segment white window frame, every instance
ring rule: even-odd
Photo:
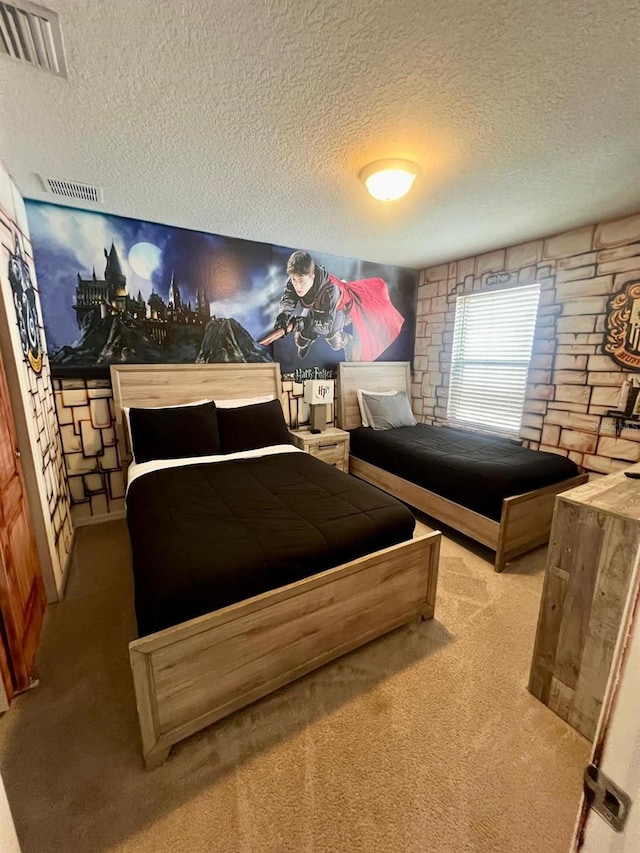
[[[457,297],[447,410],[447,421],[452,425],[495,433],[518,438],[522,422],[528,375],[536,324],[540,290],[539,282],[531,285],[471,293]]]

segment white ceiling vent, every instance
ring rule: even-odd
[[[102,188],[74,181],[62,180],[44,176],[40,176],[46,190],[54,195],[77,201],[101,203],[103,200],[103,192]]]
[[[12,58],[30,63],[46,71],[67,78],[67,71],[61,33],[57,13],[25,0],[14,0],[7,2],[0,1],[0,52]]]

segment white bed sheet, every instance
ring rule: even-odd
[[[132,463],[129,468],[128,473],[127,491],[134,480],[143,475],[160,470],[204,463],[226,462],[241,459],[257,458],[264,456],[286,453],[299,453],[304,451],[289,444],[280,444],[246,451],[224,454],[174,459],[155,460],[142,463]]]

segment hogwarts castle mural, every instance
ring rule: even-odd
[[[112,363],[181,363],[278,361],[285,373],[313,370],[334,371],[338,360],[408,360],[412,358],[418,275],[416,271],[225,237],[38,202],[26,202],[52,371],[57,376],[104,376]]]
[[[131,297],[116,248],[113,242],[109,251],[104,250],[106,261],[104,279],[98,280],[94,269],[91,279],[83,279],[79,273],[73,306],[81,336],[76,345],[65,345],[51,355],[51,363],[56,367],[67,368],[107,365],[114,363],[197,362],[251,362],[271,360],[269,353],[257,347],[249,334],[235,320],[212,317],[205,289],[197,289],[194,306],[182,298],[180,288],[172,271],[167,302],[154,290],[146,301],[139,288],[136,299]]]

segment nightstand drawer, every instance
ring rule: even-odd
[[[346,470],[347,457],[345,441],[328,441],[315,443],[309,446],[308,452],[315,457],[328,464],[338,467],[342,470]]]
[[[290,431],[293,444],[326,464],[333,466],[348,474],[349,448],[349,433],[333,427],[328,427],[321,433],[312,433],[306,428]]]

